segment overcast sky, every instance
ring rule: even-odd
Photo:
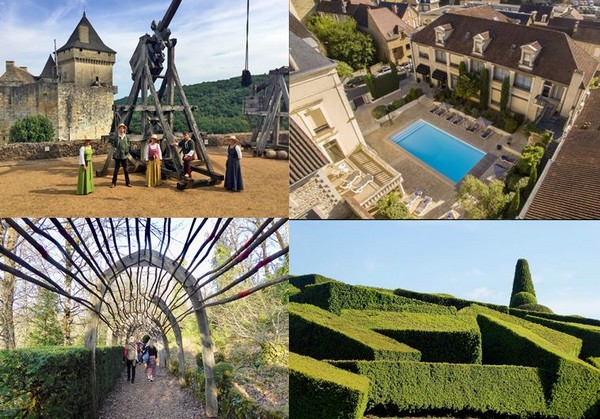
[[[446,293],[462,298],[505,305],[509,304],[516,262],[520,257],[528,260],[539,304],[547,305],[557,314],[575,314],[600,319],[600,221],[577,222],[573,221],[410,221],[406,222],[358,221],[291,221],[290,226],[291,253],[290,268],[292,275],[318,273],[351,284],[369,285],[391,289],[400,288],[430,293]]]
[[[40,74],[49,54],[54,50],[54,38],[58,48],[64,45],[80,20],[84,10],[90,22],[106,45],[117,52],[117,62],[114,67],[114,84],[120,87],[118,97],[127,96],[132,85],[129,61],[141,35],[151,32],[150,23],[162,19],[170,4],[168,0],[0,0],[0,75],[5,71],[5,61],[15,61],[16,66],[26,66],[35,77]],[[193,84],[205,81],[221,80],[241,75],[245,61],[246,0],[211,1],[207,0],[183,0],[170,25],[172,37],[179,39],[175,50],[177,67],[183,84]],[[249,68],[252,74],[263,74],[272,69],[288,65],[288,0],[250,0]]]

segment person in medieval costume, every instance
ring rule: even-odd
[[[183,155],[184,177],[187,178],[192,178],[191,162],[194,160],[195,149],[193,141],[192,141],[188,132],[183,132],[183,140],[178,143],[172,144],[180,147],[180,151]]]
[[[76,195],[86,195],[91,193],[95,190],[94,183],[94,175],[92,161],[93,150],[91,144],[91,140],[85,140],[79,151],[79,167],[77,189]]]
[[[227,155],[225,179],[224,185],[227,190],[238,192],[243,191],[243,182],[240,161],[242,157],[242,152],[237,139],[235,136],[230,136],[228,139],[229,144],[227,149],[228,153]]]
[[[126,133],[127,127],[122,122],[118,126],[118,134],[112,139],[113,151],[113,158],[115,162],[115,166],[111,186],[111,188],[116,187],[117,175],[120,167],[123,167],[126,185],[127,187],[131,187],[128,170],[127,169],[127,163],[129,156],[130,141]]]
[[[162,154],[160,144],[156,134],[152,134],[148,141],[144,151],[144,159],[146,163],[146,179],[147,187],[158,186],[161,184],[161,170]]]

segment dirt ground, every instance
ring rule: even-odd
[[[116,188],[110,188],[113,166],[111,161],[108,176],[95,179],[96,190],[91,194],[83,196],[76,195],[78,157],[45,160],[14,162],[0,162],[0,216],[7,217],[223,217],[288,217],[288,160],[276,160],[254,157],[249,153],[245,153],[241,162],[244,190],[238,193],[226,191],[223,184],[180,191],[176,189],[176,180],[171,178],[158,187],[152,188],[145,187],[145,173],[131,173],[132,188],[126,188],[121,169]],[[207,150],[214,172],[225,174],[226,148],[214,148]],[[100,170],[107,157],[100,155],[93,159],[94,170]],[[199,174],[194,174],[197,179],[207,178]]]

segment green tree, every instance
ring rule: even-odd
[[[531,169],[528,182],[525,191],[525,195],[528,197],[530,195],[534,188],[537,181],[537,166],[535,166]]]
[[[528,263],[526,259],[519,259],[516,264],[512,290],[511,295],[511,299],[517,294],[523,292],[529,293],[535,297],[536,295],[529,268]]]
[[[455,92],[456,96],[467,100],[471,98],[479,95],[480,83],[476,74],[474,73],[466,73],[459,74],[456,84],[455,88]]]
[[[517,189],[515,193],[514,193],[507,210],[507,219],[515,219],[517,216],[519,211],[520,205],[520,193],[521,189]]]
[[[409,218],[409,213],[408,209],[404,203],[402,203],[398,192],[391,192],[383,197],[377,204],[378,208],[378,217],[384,219],[405,219]]]
[[[458,192],[458,199],[461,206],[466,210],[467,218],[474,219],[500,219],[506,207],[513,194],[503,194],[504,183],[496,179],[486,184],[471,175],[467,175],[462,182]]]
[[[335,60],[343,61],[350,65],[355,70],[362,68],[368,65],[373,61],[375,54],[375,49],[372,37],[362,33],[357,30],[357,22],[353,19],[346,19],[341,21],[337,21],[329,16],[311,15],[308,20],[308,29],[312,31],[325,47],[327,51],[327,56]]]
[[[489,70],[486,68],[484,68],[481,73],[480,82],[480,105],[481,109],[487,109],[489,102]]]
[[[342,78],[351,77],[353,74],[353,69],[346,63],[342,61],[337,61],[336,64],[336,70],[338,74],[339,77]]]
[[[505,77],[503,80],[501,90],[500,107],[500,111],[502,115],[506,114],[508,102],[510,94],[510,81],[509,77]]]
[[[29,346],[36,346],[59,345],[63,344],[63,335],[59,318],[59,299],[57,294],[44,288],[40,288],[38,293],[36,302],[33,309],[33,316],[31,322],[31,327],[28,339]]]
[[[544,148],[539,146],[530,146],[528,145],[523,148],[520,159],[517,165],[517,170],[524,176],[529,176],[533,168],[538,165],[542,157],[544,152]]]
[[[370,72],[366,74],[365,79],[365,83],[368,88],[370,93],[375,98],[379,97],[375,84],[373,80],[373,76]]]
[[[15,122],[10,129],[9,134],[9,141],[14,143],[19,142],[41,142],[52,141],[54,138],[54,129],[51,121],[47,117],[40,115],[31,115]]]

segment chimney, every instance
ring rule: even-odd
[[[393,5],[394,13],[397,14],[398,14],[398,8],[397,4],[395,4]]]
[[[393,29],[393,33],[397,35],[398,33],[399,35],[399,26],[397,25],[395,25]]]
[[[28,67],[26,66],[20,66],[19,68],[23,70],[28,72]]]
[[[6,61],[6,71],[15,67],[15,62],[13,61]]]

